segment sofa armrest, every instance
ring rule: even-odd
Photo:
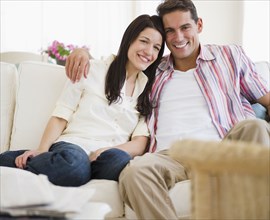
[[[191,172],[192,196],[192,219],[269,219],[269,161],[270,149],[261,146],[242,142],[235,142],[231,141],[223,142],[189,140],[179,141],[173,144],[170,150],[170,155],[175,159],[189,168]]]
[[[18,74],[16,66],[12,64],[1,62],[0,61],[0,97],[1,95],[0,102],[0,153],[1,153],[8,150],[10,145],[10,138],[12,130],[13,120],[15,108],[16,94],[16,90],[18,82]]]

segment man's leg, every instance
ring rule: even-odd
[[[96,160],[91,163],[92,175],[92,179],[102,179],[113,180],[118,181],[119,176],[121,172],[128,163],[132,158],[131,157],[128,153],[124,151],[119,149],[114,148],[105,151],[102,153],[100,155]]]
[[[177,219],[176,213],[168,192],[177,182],[187,179],[187,175],[183,166],[169,157],[166,150],[161,153],[153,153],[155,154],[148,153],[140,157],[135,157],[124,169],[121,173],[119,179],[119,184],[120,194],[125,203],[133,209],[139,219]]]
[[[240,122],[233,127],[225,137],[224,140],[239,140],[254,143],[259,143],[268,147],[270,147],[270,126],[265,120],[257,119],[248,119],[250,120],[245,120]]]

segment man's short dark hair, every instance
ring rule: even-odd
[[[157,8],[157,12],[158,14],[161,18],[166,14],[170,13],[177,10],[184,11],[190,11],[192,19],[197,23],[198,19],[197,11],[195,6],[191,0],[165,0],[164,2],[160,4]]]

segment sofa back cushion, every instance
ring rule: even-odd
[[[10,144],[10,150],[25,149],[34,149],[38,147],[42,134],[54,108],[57,100],[67,79],[65,73],[64,67],[57,65],[41,62],[28,61],[26,62],[22,62],[19,67],[19,71],[18,86],[16,94],[16,102],[13,127]],[[257,62],[256,65],[259,73],[269,82],[269,62]],[[8,128],[7,130],[6,139],[3,139],[1,134],[1,148],[3,145],[3,149],[7,149],[9,142]],[[12,120],[9,125],[3,123],[2,111],[1,111],[1,131],[5,131],[2,126],[11,127]],[[3,95],[6,99],[12,101],[12,91],[10,92],[6,91],[7,95]],[[2,83],[1,85],[1,110],[5,107],[2,103],[5,99],[2,99]],[[5,111],[12,116],[12,104],[10,109]],[[10,79],[10,83],[16,82],[16,80]],[[6,88],[14,88],[11,86],[5,85]],[[12,68],[14,72],[14,68]]]
[[[1,91],[0,108],[1,106],[0,117],[1,124],[0,131],[1,135],[0,140],[0,151],[1,153],[9,149],[11,132],[12,130],[12,126],[14,113],[15,103],[15,96],[17,84],[17,79],[18,75],[16,66],[13,64],[6,63],[2,62],[0,62],[0,66],[1,86]]]
[[[16,101],[14,119],[14,123],[11,137],[10,150],[25,149],[36,149],[38,146],[47,123],[55,106],[57,100],[67,79],[65,72],[64,67],[57,65],[48,63],[33,61],[27,61],[20,64],[18,72],[18,85],[16,95]]]

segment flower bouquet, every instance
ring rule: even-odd
[[[79,47],[77,46],[72,44],[66,45],[65,44],[60,42],[56,40],[54,40],[50,46],[48,46],[47,50],[43,51],[49,54],[48,55],[50,58],[55,60],[57,64],[62,65],[64,66],[67,58],[70,53],[75,49]],[[85,46],[81,47],[89,50],[89,48]]]

